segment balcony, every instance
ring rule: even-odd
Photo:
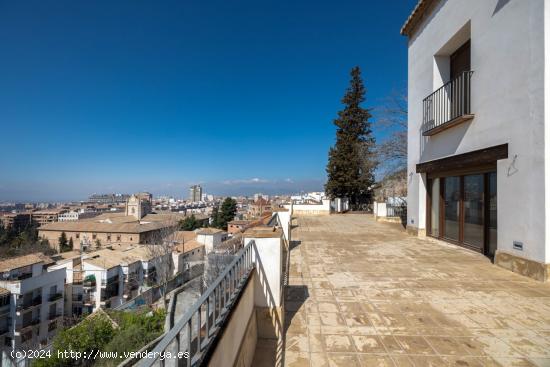
[[[51,294],[49,297],[49,302],[54,302],[63,298],[63,294],[60,292],[56,292],[58,293]]]
[[[29,321],[23,321],[23,323],[21,324],[16,325],[16,332],[21,333],[25,331],[34,326],[39,325],[41,321],[39,317],[36,317],[36,318]]]
[[[254,354],[256,341],[267,335],[278,338],[282,331],[282,274],[283,234],[280,229],[275,230],[271,227],[264,227],[265,231],[245,232],[246,244],[234,257],[231,263],[226,266],[199,299],[181,315],[175,314],[169,331],[158,340],[152,351],[155,357],[136,361],[139,367],[147,367],[159,365],[173,366],[179,365],[177,361],[159,361],[156,356],[166,353],[188,352],[190,356],[185,362],[189,366],[212,365],[236,365],[243,357],[247,359]],[[175,302],[171,301],[170,312],[176,312]]]
[[[92,276],[88,276],[83,280],[82,284],[83,288],[95,288],[96,286],[96,279],[94,275],[90,275]]]
[[[73,295],[72,298],[72,302],[75,303],[82,303],[83,299],[83,295],[81,294],[76,294],[78,295]]]
[[[18,303],[16,307],[16,311],[19,315],[22,311],[26,311],[31,309],[42,304],[42,296],[40,295],[35,297],[31,300],[32,301]]]
[[[466,121],[473,120],[474,116],[471,112],[471,77],[474,71],[465,71],[458,76],[441,87],[423,100],[423,113],[422,136],[431,136]]]
[[[58,311],[54,312],[50,312],[48,316],[48,320],[51,321],[62,316],[62,313]]]
[[[83,298],[82,296],[82,301],[85,306],[95,306],[96,302],[96,299],[94,295],[88,294],[84,294]]]
[[[110,308],[111,306],[111,299],[109,298],[110,299],[101,300],[100,302],[100,306],[106,308]]]

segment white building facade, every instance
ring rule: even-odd
[[[4,352],[9,352],[12,348],[19,349],[32,348],[36,349],[44,346],[51,342],[56,333],[61,329],[64,309],[63,305],[64,295],[65,272],[61,270],[47,271],[44,262],[36,255],[26,255],[15,260],[19,263],[13,267],[1,269],[0,287],[4,290],[0,308],[1,342],[0,348],[3,352],[2,359],[9,358]]]
[[[403,27],[402,34],[408,36],[408,199],[407,228],[411,233],[435,237],[485,254],[503,267],[540,280],[548,280],[550,258],[550,2],[543,0],[421,0]]]

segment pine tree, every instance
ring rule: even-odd
[[[68,246],[68,250],[71,251],[73,250],[74,246],[73,240],[72,237],[69,239]]]
[[[59,251],[62,252],[66,251],[68,243],[67,237],[65,232],[62,232],[59,238]]]
[[[338,117],[333,121],[337,128],[335,145],[330,148],[328,162],[326,170],[328,178],[325,187],[325,191],[330,198],[343,197],[348,197],[353,209],[361,202],[371,198],[371,188],[374,183],[374,172],[376,165],[373,152],[375,143],[369,119],[371,115],[368,109],[361,107],[361,103],[365,101],[365,91],[359,67],[354,67],[351,71],[351,79],[350,84],[342,100],[345,109],[338,112]]]
[[[218,222],[219,224],[219,210],[217,205],[213,207],[213,209],[211,217],[212,220],[210,224],[212,227],[217,228],[219,227]]]
[[[180,221],[180,230],[185,231],[192,231],[198,228],[199,228],[199,224],[194,215],[193,213],[192,215]]]
[[[227,197],[223,202],[220,210],[218,224],[218,228],[226,230],[227,228],[227,223],[232,220],[233,220],[237,211],[237,203],[233,198]]]

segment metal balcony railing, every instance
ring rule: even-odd
[[[50,320],[50,321],[57,318],[62,316],[61,312],[57,311],[55,312],[50,312],[48,316],[48,320]]]
[[[423,100],[423,114],[422,135],[431,135],[451,125],[450,123],[454,121],[459,121],[472,118],[471,111],[471,77],[474,71],[465,71],[455,78],[445,84]]]
[[[177,360],[168,361],[177,365],[195,366],[200,364],[212,341],[220,330],[226,317],[243,290],[255,266],[254,252],[254,244],[252,240],[236,255],[234,259],[223,271],[221,275],[217,278],[197,301],[169,331],[162,338],[151,353],[153,357],[140,360],[136,365],[140,367],[165,366],[167,359],[160,359],[161,354],[166,356],[165,352],[175,353],[189,351],[189,358],[182,360],[183,364],[178,364]]]
[[[60,292],[56,292],[58,293],[51,294],[49,297],[49,302],[53,302],[58,300],[62,298],[63,296],[64,295]]]
[[[16,309],[17,312],[23,311],[24,310],[29,309],[36,306],[41,305],[42,301],[42,295],[34,297],[31,301],[25,302],[23,301],[17,304]]]

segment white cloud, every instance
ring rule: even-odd
[[[221,182],[226,185],[245,184],[247,184],[268,183],[270,181],[269,180],[258,178],[253,178],[249,179],[244,179],[226,180]]]

